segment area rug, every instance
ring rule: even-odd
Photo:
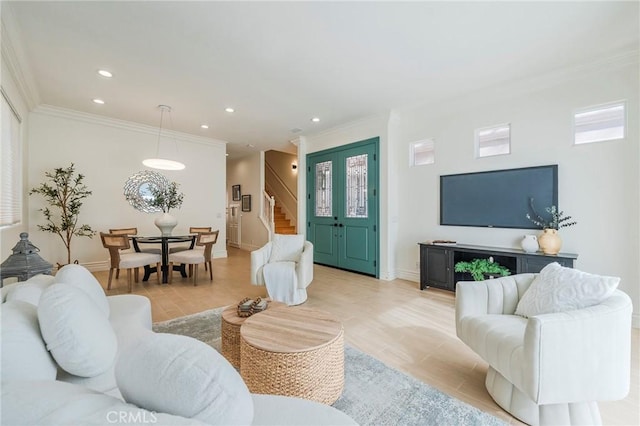
[[[507,425],[503,421],[442,392],[412,377],[387,366],[374,358],[352,347],[345,345],[345,387],[341,398],[332,405],[349,415],[362,426],[381,426],[472,425]],[[186,335],[204,342],[220,351],[220,333],[222,308],[218,308],[164,322],[154,324],[153,328],[156,332]]]

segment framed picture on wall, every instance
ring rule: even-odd
[[[241,199],[241,186],[239,185],[233,185],[232,188],[232,200],[235,201],[240,201]]]
[[[242,198],[242,211],[245,212],[250,212],[251,210],[251,195],[243,195]]]

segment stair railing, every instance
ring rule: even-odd
[[[271,166],[267,163],[265,163],[265,188],[278,200],[278,204],[289,220],[294,223],[297,223],[297,196],[289,189],[285,183]]]
[[[275,233],[275,220],[274,216],[275,198],[271,196],[265,191],[263,189],[263,209],[260,217],[268,231],[269,235],[269,241],[271,241],[273,236]]]

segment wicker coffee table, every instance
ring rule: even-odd
[[[334,403],[341,396],[344,386],[344,334],[342,324],[328,313],[310,308],[291,307],[287,308],[269,309],[256,316],[248,318],[241,327],[241,354],[240,373],[252,393],[294,396],[328,404]]]
[[[236,369],[240,369],[240,329],[242,325],[249,317],[238,317],[236,305],[232,305],[223,310],[222,314],[221,329],[221,353]],[[284,302],[269,301],[267,310],[281,307],[283,308],[287,306]],[[258,312],[256,315],[262,314]]]

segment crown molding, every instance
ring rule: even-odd
[[[93,124],[106,126],[134,132],[158,136],[158,128],[128,121],[87,113],[69,109],[45,104],[41,105],[34,109],[34,113],[63,118]],[[208,138],[170,130],[163,129],[163,135],[167,135],[177,140],[210,146],[215,145],[225,148],[227,142],[223,140]]]
[[[358,128],[367,125],[380,125],[385,128],[387,126],[389,118],[389,112],[385,112],[365,117],[339,125],[320,132],[311,134],[306,136],[306,139],[314,139],[329,136],[354,128]],[[381,136],[380,134],[375,136]]]
[[[419,102],[394,109],[402,114],[409,111],[420,109],[433,109],[440,112],[446,111],[450,108],[472,105],[479,102],[483,102],[487,95],[494,99],[506,99],[541,90],[591,75],[604,72],[617,70],[628,66],[637,65],[640,59],[640,53],[636,48],[627,50],[621,50],[611,55],[571,66],[555,69],[532,77],[508,81],[467,92],[451,98],[439,99],[433,99],[426,102]]]
[[[2,12],[0,16],[1,32],[1,56],[3,61],[16,84],[20,95],[29,110],[33,109],[40,104],[41,99],[27,60],[22,50],[19,33],[18,33],[12,11],[5,3],[2,7]]]

